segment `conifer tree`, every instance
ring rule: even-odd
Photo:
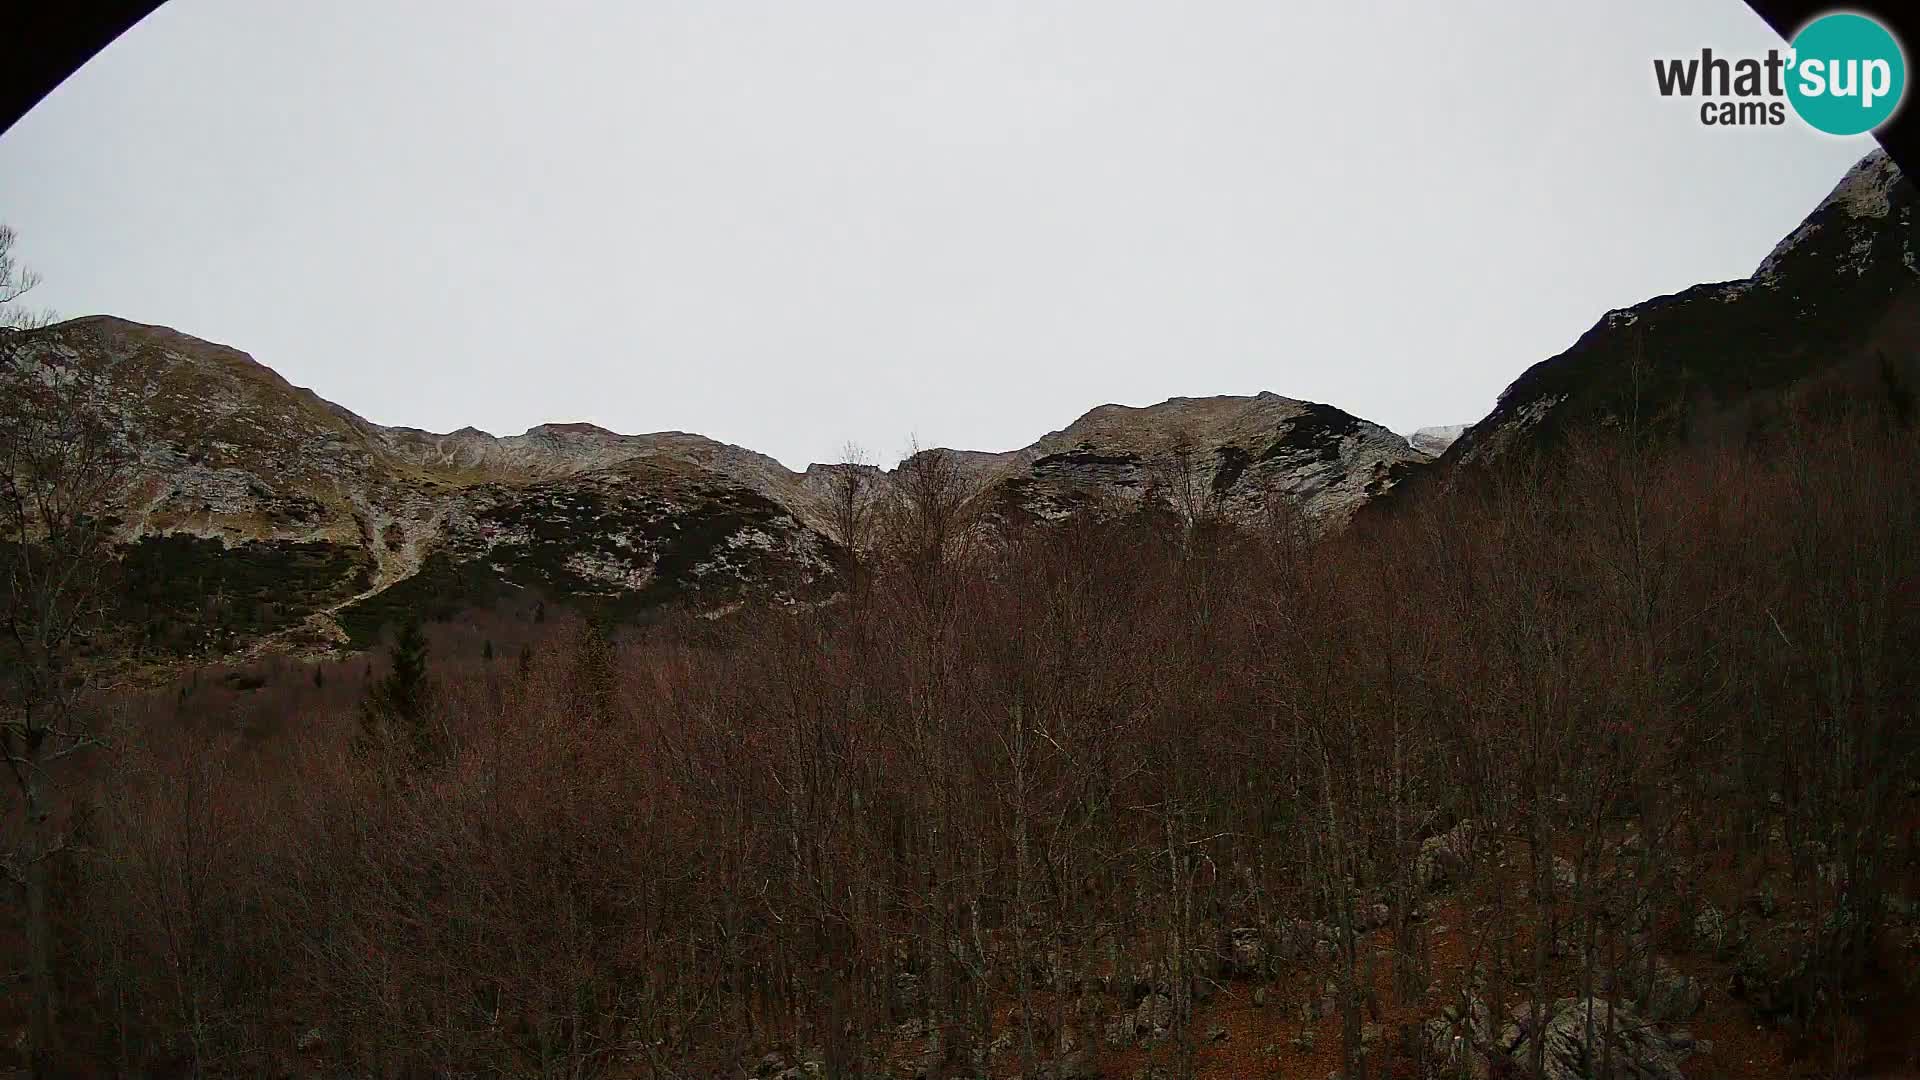
[[[390,672],[371,687],[362,711],[363,740],[377,746],[394,746],[411,756],[416,763],[425,763],[435,757],[439,741],[431,723],[431,689],[427,675],[429,648],[417,616],[408,617],[399,630],[393,646]]]
[[[572,690],[577,714],[603,725],[613,721],[617,707],[617,692],[614,651],[610,615],[603,611],[590,618],[580,640],[574,662]]]

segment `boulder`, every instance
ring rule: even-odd
[[[1465,1006],[1450,1004],[1443,1009],[1442,1015],[1428,1020],[1423,1029],[1429,1060],[1437,1066],[1434,1076],[1454,1080],[1487,1080],[1491,1069],[1488,1053],[1495,1036],[1488,1008],[1479,998],[1469,996]]]
[[[1140,1002],[1134,1013],[1135,1039],[1146,1042],[1157,1042],[1165,1039],[1170,1034],[1174,1019],[1174,1004],[1171,998],[1164,994],[1150,994]]]
[[[1390,920],[1390,908],[1384,903],[1375,903],[1368,905],[1361,905],[1356,912],[1356,931],[1364,933],[1386,926]]]
[[[1415,884],[1422,890],[1431,890],[1461,879],[1464,875],[1472,852],[1473,826],[1472,821],[1463,821],[1450,830],[1423,840],[1413,866]]]
[[[1141,999],[1137,1007],[1109,1019],[1103,1032],[1104,1042],[1111,1049],[1120,1049],[1162,1041],[1170,1035],[1174,1017],[1173,1000],[1165,994],[1151,993]]]
[[[1266,973],[1268,951],[1263,933],[1257,927],[1239,927],[1230,931],[1226,957],[1226,974],[1237,977],[1255,977]]]
[[[1571,893],[1578,885],[1578,874],[1573,864],[1564,858],[1556,855],[1552,860],[1551,871],[1555,890],[1561,893]]]
[[[1611,1053],[1619,1074],[1639,1080],[1685,1080],[1679,1064],[1693,1048],[1691,1037],[1682,1033],[1664,1034],[1657,1026],[1625,1006],[1612,1011],[1605,1000],[1566,998],[1554,1002],[1537,1037],[1543,1049],[1543,1080],[1587,1080],[1592,1071],[1588,1066]],[[1536,1034],[1522,1029],[1520,1037],[1506,1052],[1512,1066],[1528,1069],[1534,1054]],[[1588,1041],[1590,1009],[1592,1042]]]
[[[1585,1080],[1597,1070],[1593,1064],[1610,1051],[1619,1078],[1635,1080],[1683,1080],[1679,1063],[1694,1049],[1693,1039],[1685,1032],[1665,1032],[1648,1017],[1623,1006],[1611,1014],[1612,1031],[1609,1037],[1609,1006],[1603,999],[1563,998],[1543,1009],[1542,1037],[1544,1080]],[[1511,1022],[1502,1024],[1497,1034],[1485,1003],[1471,996],[1464,1005],[1450,1004],[1440,1016],[1428,1020],[1422,1029],[1433,1080],[1487,1080],[1491,1076],[1527,1075],[1534,1050],[1530,1005],[1521,1002],[1511,1009]],[[1593,1046],[1587,1040],[1589,1004],[1591,1008]]]

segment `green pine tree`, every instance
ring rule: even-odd
[[[439,740],[432,723],[428,661],[429,648],[417,616],[410,616],[402,625],[393,644],[390,673],[372,685],[362,709],[362,741],[369,746],[392,746],[411,756],[416,763],[427,763],[437,755]]]
[[[612,722],[617,710],[617,679],[611,617],[603,611],[590,618],[579,642],[573,665],[573,695],[576,714],[602,725]]]

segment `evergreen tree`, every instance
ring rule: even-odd
[[[572,689],[576,714],[590,719],[597,724],[608,724],[614,719],[617,707],[617,684],[611,618],[604,610],[591,617],[580,640],[574,661]]]
[[[362,711],[363,739],[375,745],[398,745],[419,764],[431,760],[438,748],[438,740],[431,724],[431,688],[427,677],[428,645],[417,616],[410,616],[400,627],[393,646],[390,672],[371,687]]]

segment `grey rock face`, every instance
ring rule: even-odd
[[[1439,1077],[1482,1077],[1514,1071],[1528,1073],[1537,1046],[1541,1050],[1543,1074],[1548,1080],[1584,1080],[1593,1072],[1589,1064],[1609,1055],[1618,1075],[1641,1080],[1682,1080],[1681,1062],[1694,1050],[1694,1041],[1685,1031],[1668,1031],[1625,1005],[1612,1009],[1604,999],[1562,998],[1544,1009],[1542,1026],[1537,1034],[1529,1030],[1531,1011],[1525,1004],[1515,1005],[1512,1022],[1496,1033],[1485,1005],[1474,998],[1465,1010],[1450,1008],[1447,1015],[1429,1020],[1424,1030],[1431,1059],[1440,1063]]]
[[[1415,450],[1430,457],[1439,457],[1462,435],[1469,425],[1462,424],[1421,427],[1408,436],[1409,445]]]
[[[598,597],[633,608],[680,601],[708,610],[754,599],[788,602],[832,591],[844,553],[834,538],[832,496],[839,481],[856,476],[868,509],[889,497],[898,474],[869,467],[818,464],[798,473],[762,454],[679,431],[626,436],[586,424],[546,424],[503,438],[467,427],[447,435],[375,424],[288,382],[243,353],[170,330],[91,316],[27,335],[1,379],[43,379],[66,368],[93,374],[141,468],[117,513],[129,543],[185,535],[232,548],[249,544],[319,544],[366,574],[300,607],[302,641],[362,644],[377,633],[385,609],[484,603],[514,593]],[[948,451],[986,531],[1084,514],[1147,510],[1181,517],[1264,525],[1279,511],[1309,529],[1333,528],[1425,459],[1390,432],[1327,406],[1264,394],[1251,397],[1179,398],[1148,407],[1103,406],[1025,448],[1003,453]]]
[[[1639,397],[1639,414],[1658,427],[1711,431],[1722,406],[1735,424],[1745,407],[1769,407],[1772,396],[1809,377],[1890,356],[1907,358],[1903,378],[1920,376],[1911,359],[1920,321],[1914,286],[1920,279],[1920,193],[1882,150],[1875,149],[1855,165],[1745,280],[1705,284],[1608,312],[1564,352],[1534,365],[1507,387],[1488,416],[1469,427],[1444,453],[1445,466],[1494,463],[1514,451],[1543,448],[1582,425],[1617,426],[1625,422],[1622,403]],[[1641,373],[1637,385],[1626,374],[1637,367]]]
[[[1540,1037],[1544,1047],[1543,1073],[1547,1080],[1581,1080],[1588,1075],[1587,1064],[1610,1052],[1623,1071],[1638,1080],[1683,1080],[1680,1064],[1692,1049],[1691,1036],[1664,1033],[1624,1006],[1612,1010],[1605,1001],[1567,998],[1555,1002]],[[1515,1063],[1530,1063],[1534,1048],[1532,1035],[1525,1035],[1509,1054]]]

